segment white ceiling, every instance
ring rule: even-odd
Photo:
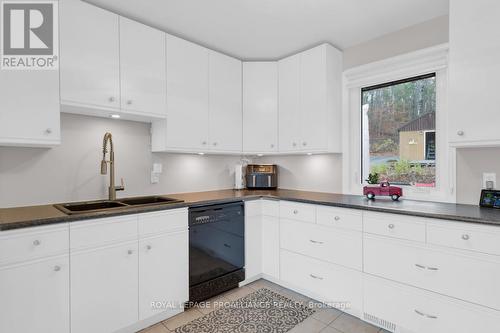
[[[170,33],[219,51],[247,60],[277,59],[323,42],[328,42],[343,49],[436,17],[448,14],[448,0],[86,0],[120,14],[159,28]]]

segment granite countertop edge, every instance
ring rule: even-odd
[[[247,190],[236,197],[235,191],[229,190],[222,191],[196,192],[168,196],[175,198],[192,195],[197,195],[202,198],[193,201],[189,200],[174,204],[133,207],[121,210],[67,215],[60,212],[57,216],[39,217],[15,221],[2,221],[1,214],[2,210],[11,210],[22,209],[26,207],[0,209],[0,232],[5,231],[45,225],[50,225],[94,219],[161,211],[173,209],[239,201],[246,201],[262,199],[281,200],[327,206],[353,209],[410,216],[471,223],[500,226],[500,211],[494,213],[490,208],[488,213],[496,217],[490,220],[486,217],[461,215],[457,213],[428,212],[416,210],[406,209],[404,201],[409,205],[422,202],[407,200],[403,200],[400,207],[386,207],[382,205],[395,205],[389,201],[376,202],[379,206],[371,205],[374,203],[367,200],[361,201],[361,196],[335,194],[289,190],[265,191],[267,193],[253,193]],[[441,207],[469,209],[474,211],[486,209],[471,205],[460,205],[445,203],[425,203],[435,205],[438,209]],[[312,196],[337,196],[338,200],[332,199],[321,199],[307,198],[308,194]],[[341,202],[344,198],[355,199],[358,203]],[[223,196],[212,197],[207,193],[222,193]],[[52,205],[30,207],[34,209],[38,207],[51,207]],[[223,195],[227,191],[227,197]],[[203,199],[203,195],[208,196]]]

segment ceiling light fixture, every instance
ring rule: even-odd
[[[196,154],[200,155],[204,155],[206,153],[202,152],[199,152]]]
[[[264,155],[261,153],[256,155],[259,157],[262,157]]]
[[[118,114],[111,114],[110,117],[114,119],[119,119],[121,116]]]

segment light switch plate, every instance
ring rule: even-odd
[[[488,183],[491,182],[492,184],[491,190],[496,188],[496,173],[490,172],[486,172],[484,173],[483,174],[483,180],[482,184],[484,189],[488,189]]]

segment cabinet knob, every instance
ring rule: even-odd
[[[463,136],[464,135],[464,131],[462,130],[458,130],[457,133],[458,136]]]
[[[151,245],[147,245],[146,248],[147,250],[151,250],[152,248],[152,246]]]
[[[132,103],[132,100],[127,100],[126,104],[129,105],[133,104]]]
[[[53,269],[56,273],[57,272],[61,270],[61,267],[57,265],[56,266],[55,265]]]
[[[302,144],[303,146],[307,146],[307,142],[303,142]]]
[[[51,128],[47,128],[45,131],[46,134],[51,134],[52,133],[52,129]]]
[[[202,145],[206,145],[207,143],[208,142],[204,141],[203,140]]]
[[[339,221],[340,219],[340,217],[339,216],[335,216],[334,219],[335,221]]]
[[[34,240],[33,243],[34,246],[39,246],[41,243],[41,241],[39,240]]]
[[[297,145],[296,141],[295,143],[294,141],[292,144],[293,147],[296,147]]]
[[[394,229],[395,227],[395,225],[393,224],[389,224],[388,227],[390,229]]]
[[[296,210],[293,210],[293,214],[298,214],[298,210],[294,209]]]
[[[217,146],[218,143],[217,142],[213,142],[213,146]]]
[[[127,251],[128,255],[132,255],[133,254],[133,250],[129,250]]]
[[[271,144],[270,147],[273,148],[276,146],[273,144]]]
[[[469,240],[470,238],[471,237],[467,234],[463,234],[462,237],[463,240]]]
[[[114,97],[110,97],[109,96],[108,101],[112,103],[113,101],[114,103],[115,99]]]

